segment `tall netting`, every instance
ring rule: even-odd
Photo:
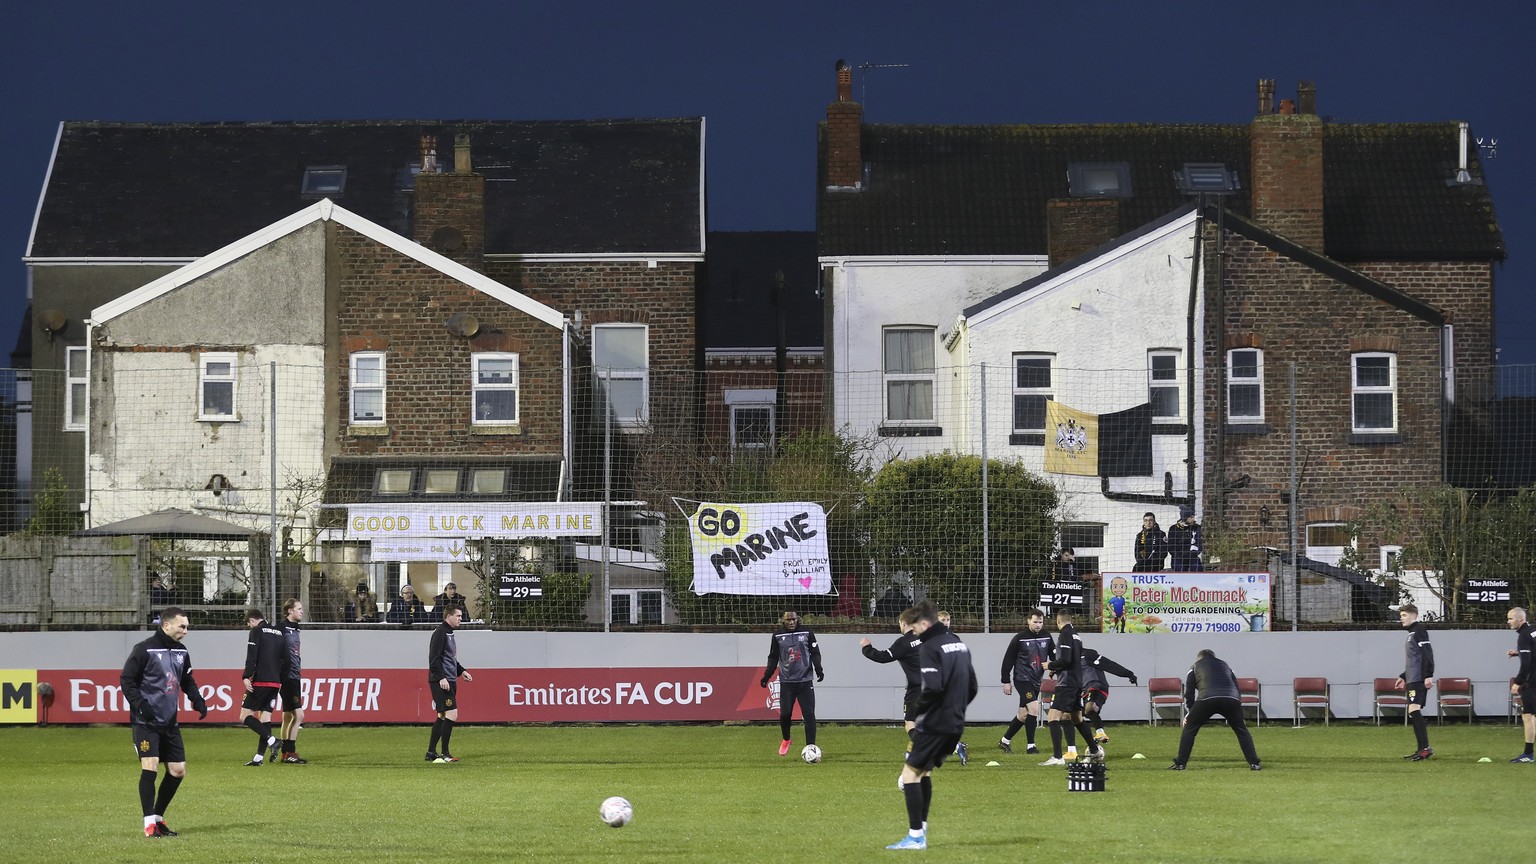
[[[1203,529],[1203,568],[1273,575],[1272,627],[1374,625],[1405,599],[1457,623],[1498,623],[1506,606],[1536,599],[1536,368],[1437,370],[1382,351],[1357,350],[1326,369],[1267,364],[1261,350],[1230,352],[1223,370],[1188,369],[1176,351],[1153,352],[1139,369],[1059,368],[1050,355],[1015,354],[1008,365],[939,366],[896,345],[883,371],[827,375],[816,358],[712,360],[708,372],[678,374],[640,369],[531,370],[503,360],[408,381],[367,363],[343,375],[290,355],[101,352],[88,369],[0,373],[0,519],[7,534],[0,560],[0,602],[14,612],[4,623],[133,623],[157,603],[179,602],[217,623],[245,606],[302,597],[311,621],[372,627],[433,621],[449,603],[496,627],[539,629],[760,629],[793,607],[822,629],[883,627],[914,599],[932,598],[965,630],[1013,630],[1040,600],[1045,581],[1078,580],[1093,619],[1108,575],[1132,571],[1146,514],[1165,532],[1189,506]],[[115,535],[110,526],[176,510],[233,527],[223,532],[202,522]],[[729,520],[773,512],[736,538]],[[45,563],[67,554],[73,563],[44,582]]]

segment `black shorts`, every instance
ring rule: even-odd
[[[1406,682],[1405,687],[1405,693],[1408,703],[1417,706],[1422,709],[1427,703],[1427,689],[1423,680]]]
[[[272,710],[274,701],[278,695],[279,687],[256,686],[246,694],[242,702],[242,709],[260,712],[267,712]]]
[[[1524,686],[1519,689],[1519,694],[1523,714],[1536,715],[1536,686]]]
[[[431,682],[430,685],[435,711],[440,714],[456,709],[458,705],[456,696],[457,684],[456,680],[449,682],[449,688],[444,690],[439,682]]]
[[[903,717],[904,721],[911,722],[916,720],[917,716],[916,708],[921,692],[921,688],[913,688],[909,687],[905,692],[903,705],[904,713]]]
[[[1058,684],[1055,689],[1050,708],[1057,711],[1068,714],[1077,713],[1080,709],[1081,692],[1079,688],[1071,687],[1064,687]]]
[[[281,684],[280,692],[283,712],[294,712],[300,710],[302,703],[302,688],[300,679],[285,679]]]
[[[962,736],[958,733],[952,734],[933,734],[914,730],[910,748],[905,759],[905,763],[918,771],[927,771],[939,767],[954,751]]]
[[[167,763],[180,763],[186,761],[183,742],[179,725],[161,727],[133,724],[132,729],[134,751],[139,758],[153,757]]]
[[[1101,710],[1103,706],[1107,703],[1108,694],[1107,690],[1099,689],[1094,688],[1083,691],[1082,699],[1082,703],[1085,708],[1091,704],[1095,705]]]
[[[1037,701],[1040,697],[1038,681],[1022,681],[1016,678],[1013,682],[1014,690],[1018,696],[1020,708],[1025,707],[1030,703]]]

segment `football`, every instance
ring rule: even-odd
[[[807,763],[819,763],[822,759],[822,752],[817,745],[806,745],[801,752],[802,759]]]
[[[630,803],[623,797],[613,796],[604,800],[600,806],[599,814],[602,821],[610,827],[619,828],[628,824],[633,819],[633,809]]]

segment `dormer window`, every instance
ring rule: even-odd
[[[305,169],[302,187],[302,195],[307,198],[338,197],[343,194],[346,181],[347,169],[343,166],[310,166]]]
[[[1069,162],[1068,171],[1069,186],[1072,197],[1083,198],[1130,198],[1132,194],[1129,164],[1125,162]]]

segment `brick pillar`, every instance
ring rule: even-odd
[[[1051,199],[1047,204],[1047,231],[1049,266],[1055,267],[1115,238],[1119,233],[1119,200],[1110,198],[1092,199]]]
[[[837,100],[828,105],[826,135],[827,157],[827,185],[837,187],[858,187],[862,180],[863,169],[861,148],[862,106],[851,98],[851,68],[840,59],[836,68],[837,78]]]
[[[1258,223],[1280,235],[1320,253],[1324,251],[1323,162],[1323,123],[1315,113],[1287,113],[1289,100],[1282,100],[1282,113],[1255,117],[1251,127],[1252,215]],[[1313,90],[1307,89],[1303,105],[1314,106]]]
[[[485,182],[483,176],[472,173],[435,174],[421,173],[416,176],[414,199],[414,239],[421,244],[477,271],[484,272],[485,232]]]

